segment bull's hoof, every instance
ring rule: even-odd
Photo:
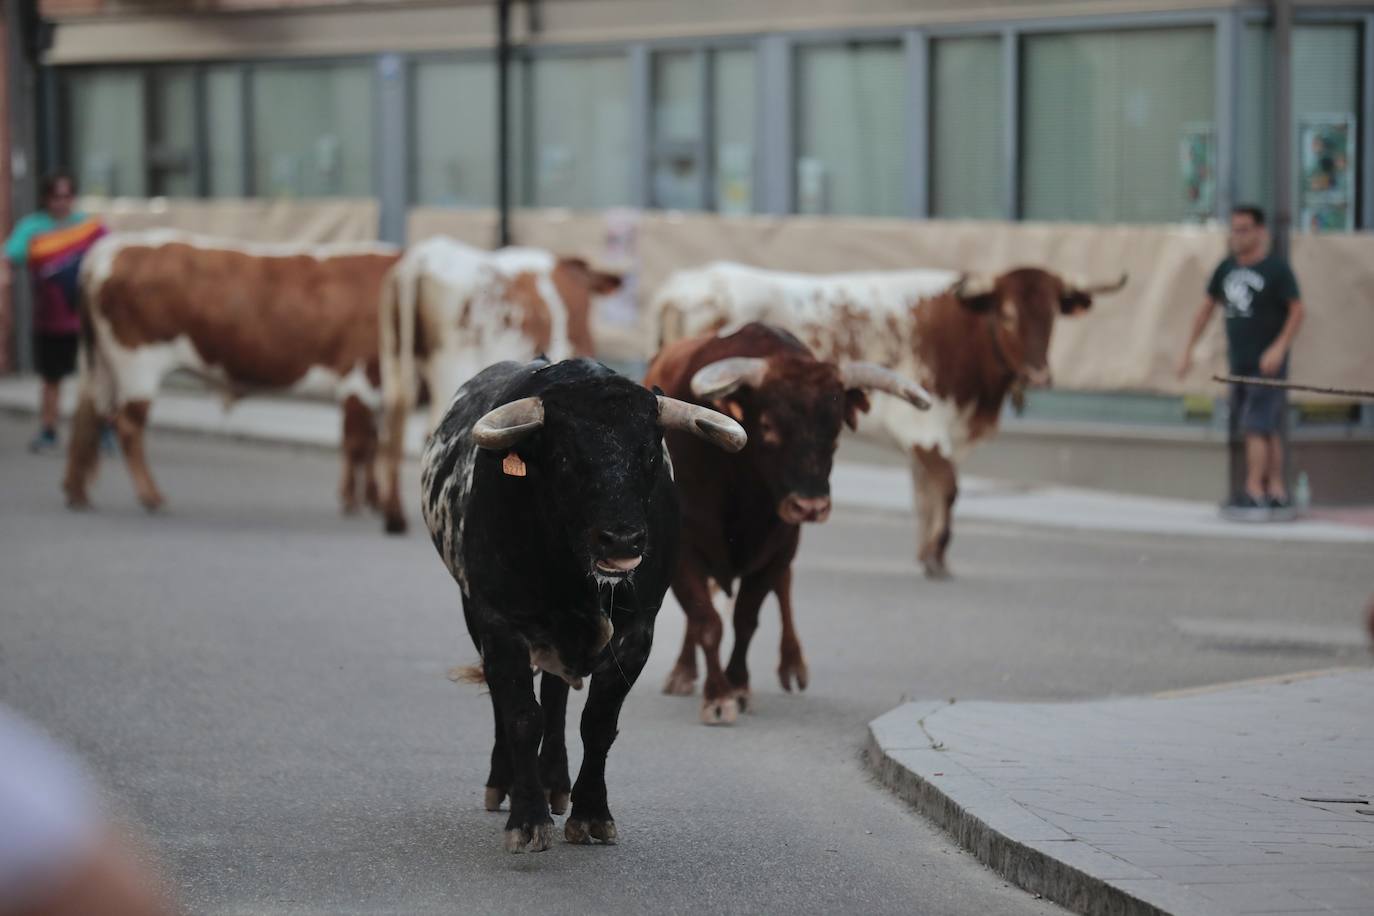
[[[74,494],[70,492],[66,494],[66,505],[68,509],[75,511],[84,511],[91,509],[91,503],[88,497],[84,494]]]
[[[794,661],[784,661],[780,663],[778,670],[780,683],[785,692],[791,693],[795,687],[798,691],[805,691],[809,683],[809,670],[804,660],[798,659]]]
[[[565,837],[566,841],[573,844],[586,845],[596,841],[606,845],[615,845],[617,841],[617,830],[614,821],[610,819],[588,821],[571,818],[565,823]]]
[[[359,504],[355,501],[346,501],[341,504],[341,514],[346,517],[351,517],[357,515],[359,511]]]
[[[155,493],[140,498],[140,502],[144,509],[150,514],[156,513],[163,508],[165,504],[165,499],[159,494]]]
[[[752,690],[747,685],[742,687],[736,687],[732,695],[740,712],[748,713],[753,711],[753,699]]]
[[[562,815],[566,813],[569,807],[570,795],[569,791],[546,791],[546,796],[550,806],[551,813],[555,815]]]
[[[670,673],[663,688],[663,693],[668,695],[689,696],[693,694],[695,690],[696,671],[678,666],[674,668]]]
[[[507,829],[504,836],[504,845],[508,853],[538,852],[546,851],[552,843],[554,826],[552,821],[517,828]]]
[[[398,514],[387,513],[385,519],[385,524],[384,529],[387,534],[404,534],[407,530],[407,523],[404,517]]]
[[[500,810],[502,803],[506,796],[506,792],[503,788],[489,786],[485,788],[484,801],[485,810],[492,812]]]
[[[925,578],[932,581],[946,581],[952,578],[952,574],[948,568],[943,562],[937,561],[923,561],[923,566]]]
[[[730,725],[735,723],[738,717],[739,705],[734,695],[715,700],[705,700],[701,709],[700,718],[703,725]]]

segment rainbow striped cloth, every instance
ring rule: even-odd
[[[35,332],[47,334],[74,334],[80,332],[80,319],[78,307],[78,277],[81,260],[92,245],[109,231],[98,218],[86,218],[76,223],[34,235],[28,248],[28,263],[34,283],[35,301]]]

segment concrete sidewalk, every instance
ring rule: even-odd
[[[1242,524],[1220,519],[1215,504],[1138,496],[1056,486],[1025,486],[974,478],[962,478],[955,521],[976,520],[1112,532],[1297,541],[1374,543],[1374,516],[1367,515],[1358,523],[1309,517],[1285,524]],[[222,400],[211,392],[180,389],[161,392],[152,409],[150,422],[154,428],[272,443],[336,449],[340,440],[341,416],[337,407],[328,401],[264,396],[244,399],[226,409]],[[849,447],[843,446],[831,480],[835,502],[842,507],[910,513],[914,489],[909,473],[894,453],[892,465],[845,460]],[[0,380],[0,410],[33,413],[38,399],[38,384],[33,378]],[[408,423],[406,450],[410,457],[418,456],[425,436],[425,417],[417,413]],[[63,415],[69,415],[75,400],[75,384],[64,385]],[[873,455],[872,445],[852,450]]]
[[[926,702],[906,704],[872,722],[869,761],[883,781],[949,832],[976,856],[1013,882],[1084,914],[1145,914],[1374,913],[1374,735],[1369,716],[1374,670],[1296,676],[1147,698],[1052,704]]]

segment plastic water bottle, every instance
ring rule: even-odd
[[[1306,512],[1310,505],[1311,494],[1308,476],[1305,471],[1300,471],[1297,478],[1294,495],[1294,506],[1300,512]]]

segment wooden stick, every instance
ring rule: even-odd
[[[1214,375],[1211,380],[1225,383],[1262,386],[1312,392],[1350,398],[1374,400],[1374,391],[1347,389],[1310,385],[1269,378],[1226,375]]]

